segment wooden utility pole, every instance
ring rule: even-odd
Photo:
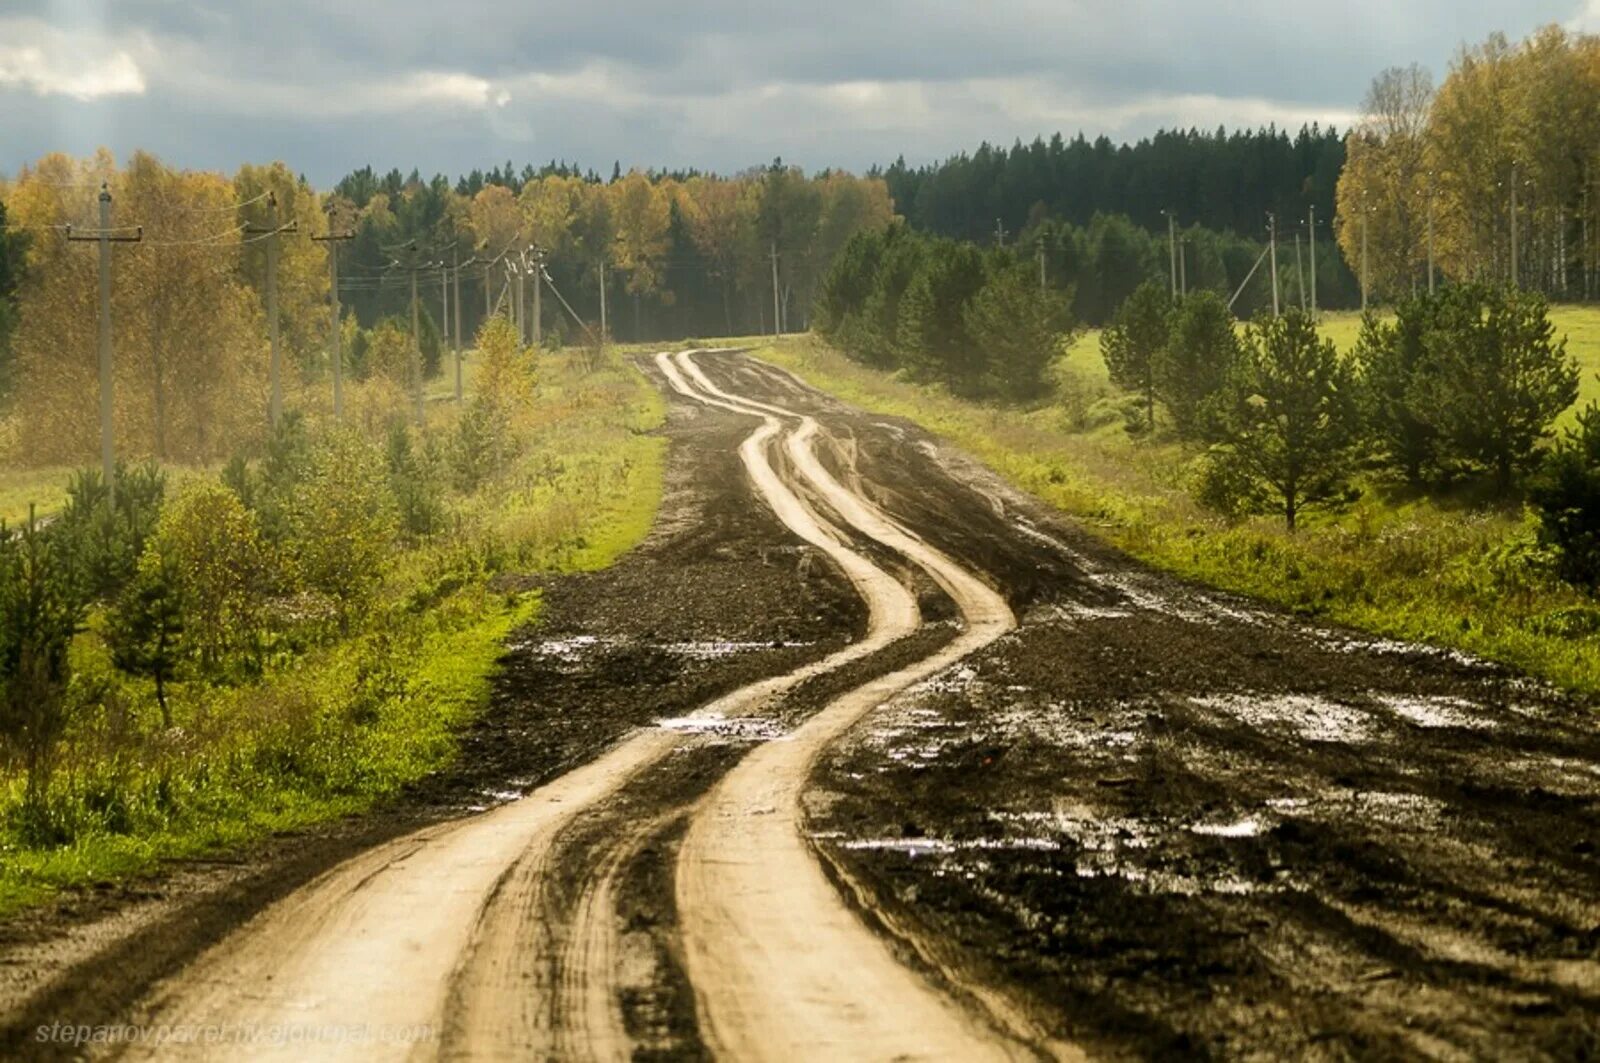
[[[342,419],[343,400],[342,389],[342,319],[338,267],[338,243],[353,239],[355,234],[351,231],[335,234],[333,226],[334,205],[330,202],[326,209],[329,216],[328,234],[324,236],[312,236],[313,241],[327,243],[330,278],[331,327],[330,334],[330,362],[333,390],[333,410],[336,421]]]
[[[98,277],[99,312],[98,317],[98,354],[102,471],[109,498],[114,496],[116,471],[113,416],[114,412],[113,335],[111,313],[111,243],[136,243],[142,240],[142,227],[138,227],[132,236],[112,235],[112,197],[107,183],[103,183],[99,195],[99,228],[93,235],[75,236],[68,225],[66,239],[71,242],[96,242],[99,248]]]

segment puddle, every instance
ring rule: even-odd
[[[708,736],[729,741],[752,742],[772,741],[785,737],[788,732],[773,719],[765,717],[728,717],[707,715],[660,719],[655,722],[657,727],[686,734]]]
[[[1400,695],[1376,696],[1381,705],[1417,726],[1425,728],[1450,728],[1492,730],[1499,726],[1497,721],[1479,714],[1474,703],[1464,698],[1445,696],[1424,697]]]
[[[787,642],[783,643],[722,640],[714,640],[654,643],[618,637],[605,637],[590,635],[578,635],[555,639],[508,642],[507,648],[512,651],[526,650],[543,657],[553,658],[575,664],[594,651],[635,645],[700,661],[708,661],[745,653],[813,645],[808,642]]]
[[[1371,735],[1372,719],[1368,713],[1341,703],[1310,695],[1248,695],[1230,694],[1189,699],[1196,706],[1225,713],[1251,726],[1261,728],[1287,728],[1309,741],[1350,743],[1367,739]]]
[[[1190,832],[1199,835],[1226,838],[1245,838],[1258,836],[1263,830],[1262,822],[1253,817],[1229,823],[1197,823],[1189,827]]]
[[[1059,851],[1060,843],[1052,839],[1036,837],[996,838],[983,838],[958,841],[934,838],[887,838],[854,839],[840,843],[841,849],[896,852],[911,856],[977,851]]]

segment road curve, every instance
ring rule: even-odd
[[[179,974],[157,985],[133,1014],[144,1027],[218,1031],[222,1041],[124,1045],[121,1058],[222,1057],[233,1059],[301,1058],[310,1037],[320,1059],[496,1059],[519,1055],[614,1058],[629,1052],[613,987],[606,869],[599,869],[583,902],[566,946],[559,948],[540,919],[545,873],[560,834],[586,809],[604,801],[682,742],[682,732],[654,729],[635,732],[597,760],[484,815],[429,826],[348,860],[263,911]],[[781,423],[770,417],[741,445],[741,457],[763,499],[797,535],[836,561],[871,607],[866,637],[819,661],[739,689],[706,706],[699,715],[714,718],[752,715],[802,681],[869,656],[919,626],[916,601],[899,582],[842,544],[842,538],[794,494],[767,460],[767,450]],[[661,365],[673,388],[692,394],[674,367]],[[406,1035],[428,1030],[423,1042]]]
[[[676,889],[688,972],[697,996],[703,1036],[716,1053],[734,1059],[925,1059],[978,1060],[1027,1058],[1035,1053],[999,1029],[1010,1016],[964,1008],[898,960],[889,945],[849,910],[826,877],[804,833],[800,796],[817,755],[869,711],[918,681],[930,677],[1015,628],[1016,620],[1004,599],[983,581],[888,518],[865,499],[845,489],[818,461],[814,448],[818,427],[815,420],[769,404],[740,398],[714,385],[687,351],[677,361],[700,401],[761,416],[774,432],[781,417],[797,423],[783,443],[795,471],[851,527],[920,566],[950,594],[962,612],[966,629],[953,643],[914,664],[880,677],[838,698],[786,738],[754,749],[717,785],[696,811],[680,851]],[[1049,1054],[1073,1055],[1067,1046],[1049,1045]]]

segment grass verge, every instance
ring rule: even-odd
[[[60,889],[147,873],[164,861],[239,847],[270,834],[364,811],[452,761],[457,731],[487,704],[496,665],[508,634],[538,618],[539,595],[496,590],[499,572],[579,572],[606,566],[648,533],[661,497],[666,440],[652,431],[664,421],[665,403],[639,371],[623,365],[583,374],[556,357],[541,363],[539,394],[527,416],[524,457],[488,488],[452,502],[452,530],[397,555],[391,566],[377,613],[358,633],[268,662],[257,679],[232,686],[190,681],[171,688],[175,728],[158,727],[152,687],[114,671],[96,616],[73,646],[75,715],[59,756],[49,800],[48,833],[22,814],[22,780],[16,772],[0,775],[0,917],[47,899]]]
[[[1600,606],[1547,573],[1525,514],[1436,500],[1392,498],[1375,489],[1341,513],[1320,512],[1295,536],[1283,531],[1280,520],[1265,517],[1230,525],[1199,509],[1187,492],[1191,455],[1177,444],[1129,440],[1119,422],[1085,426],[1056,405],[1025,411],[982,406],[851,362],[813,337],[760,347],[755,353],[846,401],[877,412],[905,417],[971,453],[1013,484],[1075,517],[1092,533],[1156,567],[1312,616],[1387,636],[1454,648],[1496,660],[1573,690],[1600,694]],[[1065,373],[1084,357],[1081,338],[1061,363]]]

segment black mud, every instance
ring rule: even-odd
[[[821,764],[809,806],[819,843],[875,892],[875,901],[935,940],[960,943],[971,969],[1012,990],[1054,1032],[1110,1058],[1387,1058],[1582,1059],[1600,1056],[1600,746],[1595,705],[1565,698],[1483,662],[1335,630],[1151,573],[1113,553],[906,422],[855,412],[747,359],[724,357],[702,362],[739,390],[815,414],[830,438],[827,458],[840,475],[858,476],[884,509],[1000,586],[1024,623],[1017,633],[876,711]]]
[[[354,853],[439,818],[470,813],[521,793],[593,758],[633,728],[689,713],[723,692],[826,655],[859,635],[865,611],[845,580],[824,562],[801,563],[806,549],[754,497],[735,453],[752,420],[679,402],[669,418],[668,486],[656,526],[645,543],[603,573],[513,581],[543,591],[541,623],[512,637],[489,709],[463,734],[457,763],[381,810],[207,861],[174,863],[137,882],[64,893],[57,902],[0,924],[0,1058],[61,1058],[71,1051],[35,1040],[36,1027],[52,1023],[93,1024],[116,1021],[148,988],[259,910]],[[673,775],[693,793],[700,782]]]

